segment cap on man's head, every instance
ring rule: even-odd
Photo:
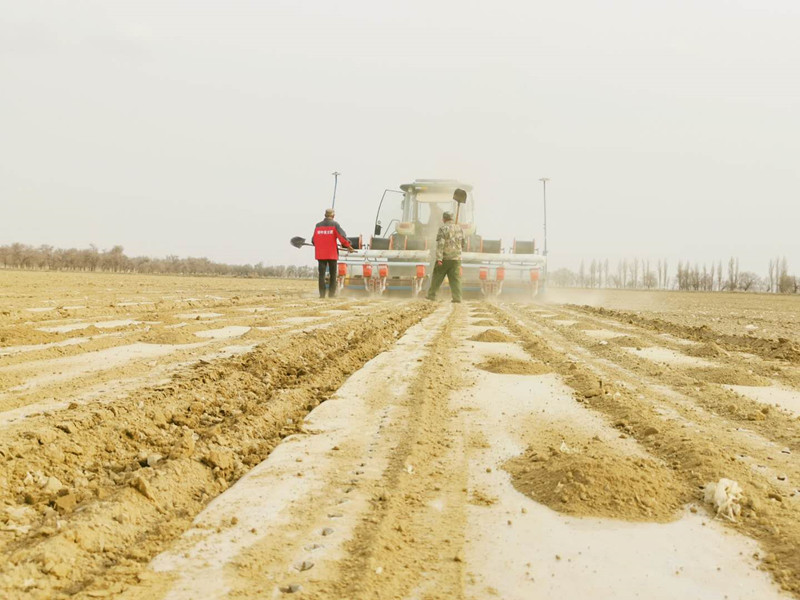
[[[335,211],[333,208],[329,208],[325,210],[325,217],[332,217],[335,215]]]
[[[442,216],[443,221],[451,221],[453,220],[453,216],[451,212],[447,211],[443,213]]]

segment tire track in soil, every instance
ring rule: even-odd
[[[468,471],[462,433],[458,429],[454,410],[450,406],[450,393],[464,385],[463,377],[457,372],[452,354],[456,345],[453,332],[466,317],[465,307],[457,306],[429,347],[429,351],[419,375],[409,386],[406,403],[409,418],[403,430],[394,434],[396,445],[369,513],[346,546],[347,556],[340,566],[340,575],[328,594],[320,596],[352,599],[424,597],[428,600],[455,600],[464,597],[463,551],[466,513]]]
[[[548,318],[541,321],[544,326],[598,357],[625,368],[629,372],[636,373],[651,385],[667,386],[696,404],[713,413],[736,423],[741,427],[754,430],[760,435],[795,452],[800,451],[800,419],[791,413],[743,396],[716,383],[713,378],[718,372],[727,377],[752,377],[748,371],[749,365],[733,356],[726,356],[724,365],[710,368],[695,368],[670,366],[636,356],[618,347],[613,340],[604,346],[578,329],[570,327],[554,327]],[[634,335],[644,341],[683,353],[687,349],[678,343],[670,343],[654,333],[632,331]],[[521,308],[522,313],[532,319],[536,316],[529,309]],[[766,368],[770,374],[772,369]]]
[[[737,427],[727,419],[692,407],[684,398],[669,394],[609,360],[595,357],[559,332],[543,326],[518,308],[503,305],[489,307],[500,322],[517,337],[531,356],[548,364],[574,389],[578,400],[602,414],[625,436],[633,437],[652,454],[666,462],[686,488],[687,494],[702,501],[702,486],[725,477],[738,481],[744,491],[742,516],[731,527],[759,542],[765,550],[763,566],[785,590],[800,598],[800,504],[797,491],[774,478],[776,468],[785,473],[793,486],[800,480],[800,466],[792,456],[783,454],[777,446]],[[754,465],[772,465],[762,472],[754,469]]]
[[[275,338],[244,356],[201,364],[165,385],[113,404],[76,406],[65,413],[41,417],[26,431],[4,437],[0,446],[2,502],[6,507],[6,522],[0,538],[5,567],[0,575],[0,595],[6,598],[54,598],[72,596],[114,595],[126,587],[146,563],[189,525],[195,514],[254,465],[262,461],[282,438],[296,430],[305,414],[339,387],[347,376],[390,345],[404,331],[432,311],[432,307],[422,303],[384,306],[372,313],[323,328]]]

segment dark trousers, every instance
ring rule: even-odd
[[[446,276],[450,287],[452,299],[453,302],[461,302],[462,297],[460,269],[461,265],[461,260],[443,260],[441,265],[436,265],[433,272],[431,284],[427,296],[428,299],[435,300],[436,295]]]
[[[330,279],[329,283],[328,296],[334,298],[337,288],[337,260],[318,260],[318,268],[319,278],[318,276],[319,293],[321,298],[325,298],[325,290],[326,288],[325,281],[326,269],[329,273]]]

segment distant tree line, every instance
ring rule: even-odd
[[[769,261],[767,275],[763,277],[748,271],[740,271],[738,258],[730,257],[725,268],[722,261],[699,265],[690,261],[678,261],[675,276],[670,276],[667,260],[622,259],[611,269],[608,260],[593,259],[589,264],[582,260],[578,272],[563,268],[548,273],[551,285],[559,287],[617,288],[624,289],[669,289],[703,291],[720,291],[763,292],[792,294],[800,292],[800,277],[790,274],[786,257],[777,258]]]
[[[122,246],[117,245],[108,250],[100,250],[93,245],[86,249],[61,249],[46,245],[36,247],[19,243],[0,246],[0,268],[67,271],[92,271],[151,274],[211,275],[226,276],[284,278],[309,278],[316,277],[316,269],[309,266],[264,265],[260,262],[255,265],[235,265],[213,262],[206,258],[180,258],[172,254],[166,258],[134,257],[125,256]]]

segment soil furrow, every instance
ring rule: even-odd
[[[90,397],[97,396],[90,390],[119,379],[122,372],[127,380],[135,385],[135,377],[152,382],[154,374],[160,379],[168,376],[176,369],[217,352],[226,352],[226,348],[232,348],[231,354],[241,353],[251,346],[274,337],[290,335],[300,330],[327,326],[334,322],[329,315],[320,315],[319,306],[314,310],[305,306],[299,311],[279,311],[268,319],[261,317],[242,335],[226,339],[208,340],[194,335],[197,326],[189,331],[182,329],[177,332],[152,331],[139,334],[139,342],[155,343],[147,346],[135,342],[130,338],[117,338],[106,348],[93,348],[83,345],[75,346],[75,358],[62,357],[57,360],[23,361],[17,366],[0,367],[1,387],[8,391],[0,392],[0,409],[6,411],[39,403],[45,404],[48,399],[57,398],[62,404],[66,401],[82,401],[81,396],[88,392]],[[99,358],[104,355],[114,356],[116,352],[112,348],[151,356],[137,360],[123,361],[125,366],[112,366]],[[344,319],[356,319],[378,308],[380,304],[367,305],[358,315],[350,315]],[[310,312],[317,312],[313,321],[283,322],[297,317],[304,318]],[[7,390],[11,385],[30,385],[30,389]],[[220,327],[206,322],[201,325],[200,331]],[[108,350],[99,354],[89,354],[93,351]],[[232,321],[226,320],[224,325],[228,327]],[[47,374],[51,374],[51,381],[47,381]],[[336,306],[350,306],[350,304],[340,304]]]
[[[296,430],[304,414],[327,397],[354,371],[395,341],[396,337],[432,310],[426,305],[389,305],[361,318],[272,340],[244,356],[199,365],[163,386],[108,405],[79,405],[64,413],[40,417],[25,430],[4,437],[0,449],[3,501],[11,518],[3,534],[7,564],[0,578],[4,598],[56,597],[109,589],[109,580],[122,587],[149,559],[185,529],[195,514],[252,466],[262,461],[282,437]]]
[[[600,360],[574,361],[567,358],[571,350],[579,355],[583,352],[561,334],[536,324],[530,316],[510,306],[492,307],[497,318],[520,339],[528,353],[552,367],[574,389],[579,400],[587,406],[604,414],[623,436],[632,436],[650,452],[667,463],[686,487],[686,492],[700,499],[702,487],[723,477],[738,481],[744,490],[743,513],[731,526],[760,542],[765,549],[764,565],[784,588],[800,597],[800,556],[795,550],[800,544],[800,505],[797,492],[771,475],[773,470],[765,465],[779,465],[788,472],[788,481],[797,481],[800,474],[796,466],[783,455],[779,446],[764,445],[736,427],[717,422],[720,418],[701,412],[689,413],[683,402],[679,403],[635,377],[625,377],[619,369],[609,371],[609,366]],[[666,409],[681,416],[670,417]]]
[[[720,385],[726,383],[735,384],[738,378],[753,377],[744,366],[737,364],[735,360],[727,359],[717,367],[698,368],[671,366],[632,355],[612,340],[602,345],[578,329],[570,327],[553,327],[550,319],[540,319],[539,323],[558,332],[572,343],[583,348],[592,355],[622,367],[630,373],[635,373],[651,386],[667,386],[696,404],[739,425],[757,431],[760,435],[794,451],[800,451],[800,419],[787,411],[772,407],[745,397]],[[640,335],[636,332],[635,337],[665,345],[656,335]],[[528,310],[522,309],[524,314],[535,317]]]
[[[623,327],[627,337],[633,335],[634,339],[622,338],[616,341],[612,339],[612,343],[634,346],[638,341],[645,345],[662,346],[689,356],[724,361],[728,373],[720,373],[722,377],[717,383],[728,383],[734,385],[764,385],[769,381],[774,380],[783,385],[800,390],[800,373],[795,366],[779,358],[767,358],[747,352],[727,351],[717,343],[716,338],[702,342],[689,338],[682,337],[673,330],[662,330],[655,327],[644,327],[606,317],[590,317],[590,322],[601,323],[603,327]],[[572,307],[567,309],[560,309],[573,318],[588,319],[582,307]]]
[[[431,344],[419,375],[409,386],[406,404],[409,418],[402,430],[395,433],[395,446],[382,482],[385,487],[374,498],[369,512],[347,546],[349,556],[342,562],[339,580],[334,584],[331,597],[352,598],[413,597],[423,589],[426,600],[463,598],[463,553],[467,475],[462,437],[456,430],[449,399],[452,391],[465,384],[454,365],[452,354],[455,344],[453,331],[464,312],[458,306]],[[433,502],[444,508],[431,509]]]
[[[106,314],[102,317],[88,316],[49,323],[51,327],[62,325],[80,327],[76,329],[62,332],[39,332],[34,323],[0,329],[0,368],[39,360],[66,357],[117,346],[139,342],[167,344],[185,344],[204,340],[194,334],[223,326],[247,326],[252,328],[248,338],[269,337],[267,332],[258,332],[257,328],[279,326],[286,329],[302,327],[307,324],[301,323],[280,325],[281,320],[302,317],[322,319],[319,314],[321,306],[346,311],[356,305],[351,299],[322,305],[319,300],[301,300],[295,305],[287,307],[284,302],[266,302],[256,307],[250,307],[227,304],[223,306],[216,304],[198,307],[207,310],[216,309],[228,311],[210,319],[185,319],[178,315],[186,313],[197,313],[196,308],[191,309],[186,306],[152,309],[145,313],[121,311],[112,316]],[[105,329],[96,327],[94,323],[113,319],[138,323]],[[37,348],[36,344],[55,344],[44,348]],[[12,349],[22,347],[17,352]]]
[[[573,309],[588,313],[611,317],[617,320],[662,332],[668,332],[683,338],[703,342],[713,342],[728,350],[754,354],[766,359],[784,361],[791,364],[800,364],[800,345],[786,338],[771,339],[754,336],[729,334],[717,331],[705,324],[697,326],[679,324],[660,318],[647,318],[633,312],[622,311],[597,307],[569,305]]]

